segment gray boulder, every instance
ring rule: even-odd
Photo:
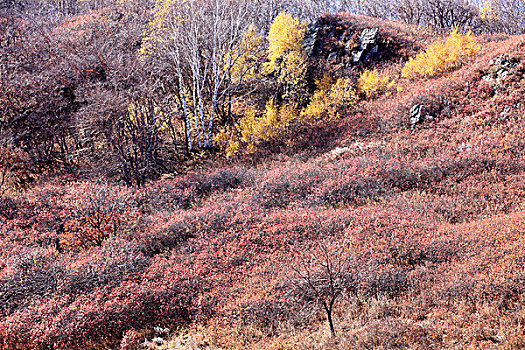
[[[357,48],[351,52],[352,60],[353,64],[366,63],[372,54],[377,53],[378,51],[377,39],[378,39],[379,28],[365,28],[358,39]]]
[[[410,109],[409,113],[410,128],[414,129],[416,125],[424,122],[434,120],[435,117],[431,114],[433,113],[431,109],[426,106],[422,104],[416,104]],[[434,113],[436,112],[435,110]]]
[[[416,104],[411,108],[409,112],[410,116],[410,126],[412,130],[417,124],[421,123],[426,119],[423,115],[423,105],[421,104]]]
[[[339,58],[338,57],[336,52],[331,52],[333,53],[330,53],[327,59],[329,61],[335,61]]]
[[[306,32],[301,44],[303,50],[306,54],[308,58],[317,55],[317,48],[320,36],[321,26],[318,20],[309,24]]]
[[[515,67],[518,65],[519,61],[517,58],[513,58],[506,54],[502,54],[497,56],[489,62],[489,67],[485,70],[485,74],[481,77],[492,85],[499,85],[503,83],[513,72]]]

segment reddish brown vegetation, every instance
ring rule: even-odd
[[[119,346],[130,349],[157,324],[174,329],[205,323],[215,345],[233,348],[306,348],[316,343],[325,348],[431,347],[456,348],[505,346],[519,348],[525,346],[523,329],[525,306],[525,206],[525,127],[524,123],[525,63],[523,36],[500,42],[485,41],[482,55],[476,61],[451,74],[420,82],[401,81],[402,91],[393,96],[362,102],[344,120],[317,125],[333,133],[322,145],[346,147],[344,151],[320,153],[319,149],[249,167],[242,163],[213,170],[197,172],[151,183],[139,190],[88,181],[54,180],[17,196],[0,197],[0,348],[102,348]],[[324,240],[343,248],[332,259],[341,259],[333,313],[336,339],[325,341],[316,331],[324,321],[323,311],[308,302],[324,300],[318,290],[297,292],[294,271],[305,271],[319,277],[319,269],[306,263],[311,245]],[[505,82],[495,86],[481,78],[491,59],[502,52],[518,57],[520,62]],[[410,130],[407,112],[416,101],[429,106],[434,118]],[[299,135],[287,143],[291,150],[305,149],[303,140],[319,140],[318,135]],[[297,125],[289,133],[306,130]]]

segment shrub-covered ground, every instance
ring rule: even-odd
[[[429,79],[399,80],[395,91],[370,100],[362,100],[342,118],[306,126],[297,121],[287,132],[287,142],[268,144],[275,153],[269,155],[264,151],[204,170],[157,181],[139,189],[89,181],[50,180],[25,193],[2,197],[0,204],[0,347],[6,349],[133,348],[154,338],[166,348],[340,349],[401,348],[414,349],[525,348],[525,103],[525,36],[504,38],[480,37],[481,49],[474,59],[451,72]],[[317,296],[315,287],[326,281],[324,260],[341,267],[335,279],[333,315],[336,337],[331,336],[321,302],[332,291],[323,289]],[[491,60],[504,53],[516,59],[505,80],[493,80]],[[410,129],[409,108],[422,102],[431,117]],[[301,270],[309,273],[315,286],[301,285]],[[400,63],[393,62],[392,69],[400,69]],[[168,336],[160,328],[169,328]]]

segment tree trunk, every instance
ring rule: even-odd
[[[332,316],[333,308],[333,303],[330,303],[330,306],[327,305],[326,302],[323,302],[323,305],[325,310],[327,314],[327,318],[329,325],[332,337],[335,338],[336,334]]]
[[[334,337],[335,339],[336,334],[332,318],[332,312],[331,309],[327,316],[329,324],[332,337]]]

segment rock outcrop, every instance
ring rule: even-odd
[[[367,63],[371,59],[372,55],[377,54],[379,50],[379,41],[378,43],[379,28],[366,28],[362,30],[356,41],[357,33],[350,28],[341,31],[333,25],[329,23],[323,23],[320,19],[309,24],[302,43],[302,48],[308,58],[315,58],[320,56],[331,62],[345,62],[349,66],[363,64]],[[330,44],[334,38],[337,38],[336,42],[341,43],[345,45]]]
[[[302,42],[302,50],[306,53],[307,57],[313,57],[317,55],[320,33],[321,26],[319,21],[316,21],[309,24],[306,32]]]
[[[362,63],[366,63],[370,59],[371,55],[377,53],[379,48],[378,43],[378,38],[379,28],[365,28],[362,32],[358,39],[357,48],[350,53],[352,57],[352,63],[355,65]]]
[[[409,114],[410,119],[409,120],[411,129],[414,129],[417,124],[420,124],[428,120],[432,120],[435,118],[434,116],[429,113],[429,110],[425,105],[421,104],[416,104],[410,109]]]
[[[491,60],[488,67],[481,78],[488,82],[492,85],[501,85],[513,72],[514,68],[518,66],[520,60],[507,54],[502,54],[497,56]]]

